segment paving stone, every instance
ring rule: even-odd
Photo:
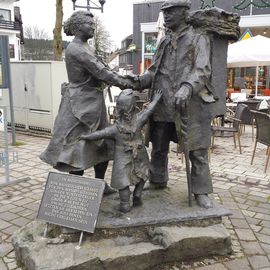
[[[258,269],[268,267],[270,267],[270,263],[268,258],[266,257],[268,256],[255,255],[257,256],[254,256],[248,257],[248,259],[253,268]]]
[[[26,208],[34,211],[37,211],[39,207],[39,203],[35,202],[37,203],[31,203],[23,206]]]
[[[270,210],[270,203],[260,203],[258,206],[258,207],[265,208]]]
[[[14,258],[12,258],[4,257],[3,260],[5,264],[6,262],[6,264],[14,262]]]
[[[256,196],[261,196],[261,197],[265,198],[265,202],[266,202],[269,195],[264,193],[260,191],[253,191],[249,193]]]
[[[237,235],[240,240],[247,241],[255,241],[256,239],[256,238],[253,232],[251,231],[253,230],[247,229],[235,229]]]
[[[259,243],[252,241],[253,242],[249,241],[240,241],[241,244],[243,248],[245,254],[250,255],[265,255],[265,253],[261,246],[260,247]]]
[[[13,250],[13,246],[11,244],[5,243],[1,243],[0,246],[0,258],[5,256]]]
[[[29,198],[27,198],[14,202],[15,205],[19,206],[23,206],[33,202],[33,200]]]
[[[239,193],[243,193],[243,196],[246,197],[246,195],[248,192],[247,188],[243,186],[234,186],[236,187],[232,187],[231,190],[232,191],[237,192],[237,196],[238,194]]]
[[[266,254],[270,255],[270,244],[267,244],[261,243],[261,245]]]
[[[248,229],[250,228],[248,224],[245,219],[237,219],[231,218],[232,225],[236,228]]]
[[[3,228],[3,232],[9,235],[11,235],[20,228],[20,227],[13,225],[9,226],[8,228],[4,229]]]
[[[233,209],[231,210],[232,214],[231,218],[238,218],[243,219],[244,217],[244,216],[241,210],[235,210]]]
[[[245,205],[247,204],[238,203],[238,207],[242,210],[247,210],[249,206]]]
[[[232,261],[226,262],[224,263],[226,267],[230,270],[250,270],[252,269],[247,259],[245,258],[241,258],[243,259],[237,259]]]
[[[21,217],[28,217],[28,216],[33,214],[33,210],[27,209],[26,210],[19,213]]]
[[[2,206],[1,204],[0,209],[0,213],[8,211],[14,208],[16,208],[16,205],[10,204],[6,205]],[[2,204],[2,201],[1,202]]]
[[[257,238],[263,243],[270,244],[270,236],[258,233],[256,233]]]
[[[265,203],[267,202],[267,198],[262,197],[262,195],[263,195],[260,191],[257,196],[255,196],[249,195],[248,198],[250,200],[252,200],[258,203],[258,204],[261,203]]]
[[[227,270],[227,269],[224,265],[220,264],[213,264],[215,265],[211,265],[202,267],[196,268],[196,270]]]
[[[18,265],[17,267],[17,264],[15,260],[14,262],[8,263],[8,269],[10,270],[17,269]]]
[[[18,218],[18,216],[12,213],[8,212],[2,212],[4,213],[0,213],[0,219],[7,221],[9,221],[13,219]]]
[[[15,251],[14,250],[8,254],[7,257],[10,258],[16,259]]]
[[[242,210],[242,214],[243,212],[244,216],[249,217],[255,217],[256,216],[256,212],[246,210]]]
[[[246,200],[245,204],[251,207],[256,207],[259,203],[260,202],[249,200],[250,199]]]
[[[270,213],[270,209],[259,207],[251,207],[247,209],[250,211],[252,211],[257,213],[268,214]]]
[[[259,232],[262,234],[270,235],[270,228],[264,228]]]
[[[270,221],[264,221],[264,219],[261,223],[261,226],[265,227],[270,228]]]
[[[21,182],[23,183],[18,184],[23,187],[27,187],[31,186],[31,184],[26,182]]]
[[[29,188],[25,188],[21,190],[23,192],[21,193],[26,193],[30,192],[30,189]]]
[[[225,202],[223,203],[224,207],[225,207],[231,210],[235,210],[234,209],[237,211],[238,210],[239,212],[239,208],[237,204],[238,203],[232,202]]]
[[[0,230],[1,230],[10,226],[10,223],[7,222],[1,219],[0,220]]]
[[[0,259],[0,270],[8,270],[8,269],[5,265],[3,261]]]
[[[270,215],[269,214],[265,214],[257,213],[255,216],[255,218],[262,219],[263,220],[270,221]]]
[[[246,217],[246,222],[247,220],[248,224],[252,224],[258,226],[262,224],[262,221],[259,219],[252,218],[250,217]]]
[[[25,225],[29,223],[30,221],[30,220],[23,217],[19,217],[19,218],[13,220],[10,222],[14,225],[20,226],[20,227]]]
[[[263,229],[262,228],[261,226],[257,226],[257,225],[250,224],[251,229],[255,232],[259,232]]]

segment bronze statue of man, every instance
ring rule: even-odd
[[[164,16],[165,25],[167,29],[165,37],[161,40],[158,47],[151,66],[139,79],[141,84],[141,88],[150,88],[152,93],[155,89],[161,89],[163,93],[162,99],[158,103],[150,124],[150,140],[152,144],[150,171],[150,182],[153,187],[158,188],[166,188],[168,179],[168,154],[170,140],[182,144],[183,136],[180,136],[181,122],[180,111],[187,110],[188,119],[187,124],[187,136],[188,140],[189,156],[191,163],[191,185],[192,191],[199,206],[206,208],[212,207],[212,201],[208,198],[208,194],[212,193],[212,182],[210,174],[208,159],[208,150],[210,143],[211,135],[212,105],[215,101],[213,90],[210,83],[211,72],[210,53],[211,48],[209,38],[206,33],[195,30],[192,26],[188,24],[188,11],[191,5],[190,0],[168,0],[163,3],[162,9]]]
[[[101,62],[95,55],[93,48],[86,42],[93,37],[95,29],[95,23],[92,13],[84,11],[78,11],[73,13],[69,19],[64,23],[64,32],[70,36],[75,36],[74,40],[69,44],[66,50],[65,57],[69,83],[62,85],[62,98],[59,110],[54,126],[52,138],[47,148],[41,155],[41,159],[51,165],[58,170],[79,175],[83,175],[84,170],[93,166],[95,170],[95,177],[103,179],[109,160],[113,158],[113,145],[106,140],[100,142],[78,140],[82,134],[96,131],[105,128],[108,124],[104,99],[103,94],[103,88],[104,84],[113,85],[123,88],[134,88],[134,82],[132,78],[123,77],[112,71]],[[111,192],[108,184],[104,191]]]

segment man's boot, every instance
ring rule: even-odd
[[[119,194],[120,200],[119,210],[124,213],[125,213],[129,212],[131,207],[130,206],[130,195],[131,193],[129,187],[127,187],[121,190],[119,190]]]
[[[213,203],[211,199],[209,198],[207,194],[195,194],[195,199],[197,203],[200,207],[208,209],[213,207]]]
[[[142,199],[141,197],[143,189],[145,183],[142,179],[138,184],[135,185],[135,188],[133,192],[133,205],[134,207],[139,206],[140,206],[144,203],[142,203]]]

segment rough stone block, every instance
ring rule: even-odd
[[[155,227],[147,231],[145,235],[141,234],[130,236],[121,235],[97,239],[91,239],[87,238],[79,249],[76,248],[77,243],[64,242],[59,238],[50,238],[46,239],[42,238],[42,233],[44,229],[44,224],[37,222],[33,222],[17,232],[13,238],[13,243],[15,248],[17,260],[20,265],[24,265],[29,270],[65,270],[70,269],[77,270],[120,270],[124,264],[126,270],[135,270],[154,269],[155,266],[171,262],[203,257],[213,255],[224,255],[232,252],[230,236],[222,224],[217,224],[204,227],[194,227],[170,226]],[[137,228],[138,231],[143,228]]]

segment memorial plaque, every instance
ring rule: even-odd
[[[38,213],[37,218],[46,222],[82,231],[93,233],[96,225],[99,210],[105,186],[105,182],[101,180],[82,177],[74,175],[50,172],[47,181],[41,202]]]

